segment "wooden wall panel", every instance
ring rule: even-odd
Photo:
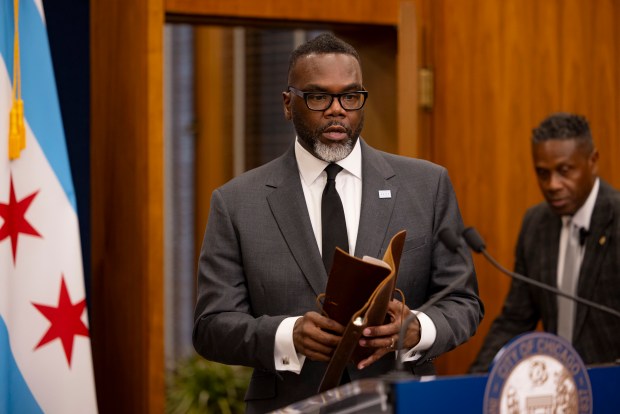
[[[424,23],[428,24],[429,20],[423,15],[428,9],[427,0],[415,1],[402,0],[399,5],[399,20],[397,28],[396,70],[396,101],[397,147],[395,152],[402,155],[414,157],[424,157],[428,158],[429,154],[428,146],[430,129],[421,127],[428,125],[428,118],[418,106],[418,97],[419,91],[418,76],[419,68],[426,66],[427,62],[424,58],[425,47],[424,39],[428,32],[427,27],[421,25]]]
[[[91,18],[91,109],[92,269],[92,345],[99,407],[101,413],[159,413],[164,409],[163,352],[163,111],[163,2],[156,0],[94,0],[90,2]]]
[[[396,70],[396,63],[394,58],[397,48],[397,34],[395,29],[391,27],[380,27],[360,28],[344,31],[338,30],[338,26],[331,27],[336,35],[352,45],[358,51],[362,63],[364,87],[369,91],[369,98],[364,108],[365,114],[365,119],[362,137],[371,145],[384,151],[396,152],[398,140],[396,95],[397,97]]]
[[[617,135],[620,121],[618,95],[620,76],[620,3],[609,1],[564,0],[545,1],[531,0],[441,0],[432,3],[431,26],[433,32],[432,57],[436,80],[436,104],[432,117],[432,160],[449,168],[466,225],[474,225],[486,240],[489,252],[510,269],[513,265],[516,239],[522,217],[527,207],[542,200],[534,176],[530,151],[530,131],[550,112],[570,111],[584,114],[590,121],[596,143],[601,151],[601,176],[620,188],[620,169],[612,161],[620,154]],[[499,312],[510,283],[509,279],[495,270],[480,257],[475,257],[482,299],[486,307],[486,315],[478,333],[469,343],[438,359],[440,373],[463,373],[472,361],[492,321]]]
[[[209,26],[195,27],[195,74],[196,148],[196,194],[195,239],[196,265],[198,260],[210,208],[210,198],[214,190],[233,177],[233,157],[232,140],[233,132],[232,117],[233,105],[232,101],[233,89],[231,76],[225,76],[225,71],[232,71],[232,62],[233,34],[231,29]]]

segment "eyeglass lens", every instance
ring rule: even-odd
[[[306,102],[310,110],[325,110],[331,106],[333,102],[334,96],[329,94],[317,93],[311,93],[306,95]],[[337,95],[340,105],[346,110],[355,110],[359,109],[363,106],[365,98],[364,94],[357,92],[352,92]]]

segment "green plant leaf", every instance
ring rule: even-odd
[[[244,413],[245,409],[244,397],[252,372],[251,368],[238,366],[231,366],[208,361],[197,355],[194,355],[186,359],[179,361],[174,370],[168,373],[167,379],[166,414],[211,413],[236,414]]]

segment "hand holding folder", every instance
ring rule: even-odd
[[[352,256],[340,249],[336,250],[325,293],[321,296],[323,300],[322,313],[346,327],[342,337],[329,363],[318,391],[324,391],[339,385],[342,374],[348,362],[358,363],[372,354],[374,350],[358,346],[358,342],[364,329],[368,326],[376,326],[384,323],[387,313],[388,305],[395,289],[400,260],[407,231],[403,230],[396,234],[390,242],[382,260],[366,257],[362,259]]]

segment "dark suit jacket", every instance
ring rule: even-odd
[[[612,308],[620,310],[620,223],[620,193],[601,180],[598,194],[592,216],[589,235],[586,239],[586,249],[580,272],[577,291],[578,296]],[[511,339],[518,335],[535,329],[540,319],[546,332],[557,332],[557,297],[552,293],[519,281],[513,280],[501,314],[493,323],[476,360],[470,368],[470,372],[483,372],[487,370],[497,352]],[[557,286],[557,265],[560,235],[562,224],[561,218],[554,214],[545,202],[528,209],[524,218],[517,245],[515,271],[552,286]],[[573,345],[587,365],[613,361],[620,357],[620,318],[577,303]]]
[[[283,156],[265,165],[241,175],[213,192],[211,208],[199,261],[198,292],[193,339],[195,348],[205,358],[227,364],[243,365],[255,368],[246,397],[248,412],[266,412],[316,394],[326,364],[306,360],[299,375],[289,372],[276,372],[274,362],[274,341],[277,328],[284,318],[318,309],[314,299],[325,290],[327,277],[311,225],[302,189],[293,145]],[[396,286],[405,292],[407,306],[415,309],[465,271],[466,267],[462,259],[448,251],[438,240],[438,232],[446,226],[460,232],[463,226],[452,186],[445,169],[425,161],[396,156],[372,149],[361,141],[363,183],[361,213],[355,255],[381,257],[392,236],[402,229],[408,230]],[[432,373],[431,359],[466,341],[475,331],[482,317],[482,305],[478,297],[475,274],[470,279],[426,312],[437,327],[437,337],[433,346],[417,364],[417,371]],[[348,369],[351,380],[387,373],[395,361],[392,354],[364,370]],[[391,190],[391,198],[379,198],[378,190]]]

